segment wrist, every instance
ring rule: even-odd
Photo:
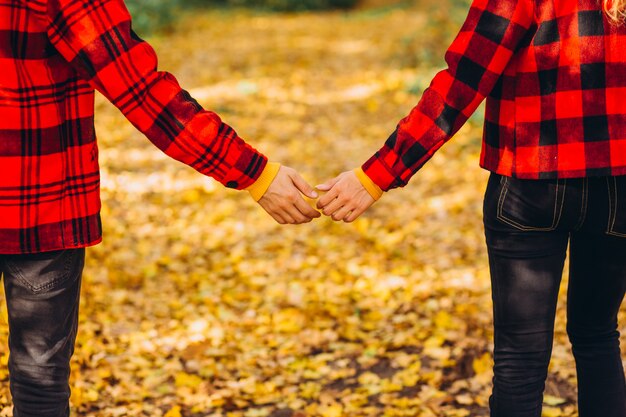
[[[374,200],[378,200],[383,196],[383,191],[360,167],[353,170],[359,180],[363,186],[374,199]]]
[[[253,199],[258,202],[263,196],[275,178],[279,171],[281,167],[281,163],[274,163],[268,162],[265,167],[261,174],[254,183],[245,189],[245,190],[249,192]]]

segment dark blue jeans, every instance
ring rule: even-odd
[[[85,255],[85,249],[78,249],[29,255],[0,255],[0,272],[3,276],[8,311],[10,356],[9,361],[10,386],[14,405],[14,417],[69,417],[69,389],[70,359],[73,354],[78,322],[78,313],[81,279]]]
[[[484,200],[484,221],[491,273],[494,316],[494,379],[490,405],[492,417],[541,417],[543,393],[552,349],[554,324],[558,293],[568,246],[570,250],[570,271],[567,304],[567,331],[575,358],[578,381],[578,404],[580,417],[626,417],[626,387],[620,351],[617,317],[626,289],[626,177],[608,177],[554,180],[520,180],[491,174]]]

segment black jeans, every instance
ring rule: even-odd
[[[8,310],[10,355],[9,362],[10,385],[14,406],[14,417],[69,417],[69,389],[70,359],[73,354],[78,322],[78,313],[81,279],[85,255],[85,249],[77,249],[29,255],[0,255],[0,272],[4,277],[4,284]]]
[[[575,358],[578,381],[579,417],[626,417],[626,388],[620,350],[617,317],[626,289],[626,177],[609,177],[551,180],[519,180],[492,174],[489,180],[484,203],[484,219],[491,274],[494,315],[494,379],[490,405],[492,417],[537,417],[541,415],[543,394],[552,348],[554,323],[557,299],[568,243],[570,247],[570,271],[567,304],[567,331]]]

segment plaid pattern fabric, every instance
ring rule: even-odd
[[[384,190],[403,186],[443,144],[457,132],[483,100],[487,98],[481,161],[481,167],[502,175],[528,179],[559,178],[616,175],[626,175],[626,36],[626,27],[608,23],[598,0],[474,0],[465,23],[446,54],[447,69],[437,74],[417,105],[400,123],[382,148],[362,166],[370,178]]]
[[[94,128],[94,89],[100,90],[141,131],[165,153],[232,188],[242,189],[252,184],[265,167],[268,159],[248,145],[214,113],[203,110],[179,85],[173,75],[157,71],[157,58],[152,48],[132,32],[130,16],[122,0],[0,0],[0,192],[0,253],[29,253],[88,246],[101,241],[98,153]]]

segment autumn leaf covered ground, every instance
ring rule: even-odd
[[[297,416],[486,416],[491,377],[491,298],[481,219],[481,197],[488,175],[479,168],[480,113],[402,190],[391,191],[362,218],[352,225],[336,224],[325,218],[300,227],[277,226],[244,192],[231,191],[164,156],[128,124],[112,106],[99,99],[98,112],[105,243],[89,250],[84,280],[80,330],[73,365],[73,401],[75,416],[226,416],[230,417]],[[299,169],[313,185],[358,165],[379,148],[400,118],[410,110],[440,64],[444,36],[450,36],[446,12],[430,13],[431,4],[401,7],[361,9],[351,13],[284,15],[226,11],[204,11],[185,17],[171,33],[149,37],[161,57],[161,68],[172,71],[202,104],[219,112],[244,137],[275,160]],[[565,332],[565,281],[556,326],[556,339],[545,405],[545,416],[575,416],[575,372]],[[2,417],[10,415],[7,370],[0,367]],[[6,311],[2,305],[0,360],[6,365]]]

